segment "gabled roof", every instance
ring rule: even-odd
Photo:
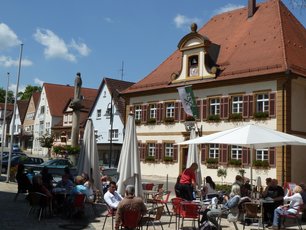
[[[254,15],[250,18],[247,17],[249,11],[247,7],[217,15],[211,18],[198,32],[200,34],[209,38],[210,42],[220,45],[220,51],[217,62],[221,69],[220,73],[216,79],[199,80],[192,82],[188,82],[188,84],[194,84],[215,81],[221,81],[238,78],[251,77],[276,73],[282,73],[289,70],[306,78],[306,32],[304,27],[292,14],[280,0],[271,0],[257,5],[257,9]],[[178,85],[171,84],[173,73],[179,73],[181,69],[182,56],[180,51],[178,49],[172,54],[152,72],[143,79],[127,89],[123,93],[125,94],[137,92],[167,88],[177,87]]]
[[[120,96],[120,94],[121,92],[134,84],[134,82],[131,82],[119,80],[108,78],[104,78],[102,81],[98,90],[98,94],[99,96],[102,92],[102,89],[106,86],[113,97],[113,100],[118,111],[119,111],[121,120],[124,121],[125,119],[125,99]],[[94,108],[96,104],[99,97],[97,96],[93,106],[92,105],[92,109]],[[92,111],[89,112],[92,113]]]
[[[56,117],[62,116],[63,112],[63,110],[67,104],[67,103],[74,95],[74,88],[73,86],[65,85],[52,84],[48,83],[44,83],[43,87],[45,88],[46,96],[48,101],[49,107],[50,112],[52,116],[58,116]],[[97,94],[97,89],[85,88],[81,88],[81,94],[84,98],[85,99],[90,99],[94,100]]]
[[[7,111],[12,111],[14,107],[14,104],[8,103],[7,104]],[[5,103],[0,103],[0,110],[3,110],[4,112],[5,107]]]
[[[19,116],[20,118],[21,124],[23,124],[27,110],[28,106],[30,100],[28,99],[26,100],[21,100],[17,101],[18,108],[19,112]]]
[[[38,105],[41,93],[42,92],[33,92],[33,94],[32,95],[35,108],[37,108],[37,104]]]

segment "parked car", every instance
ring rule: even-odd
[[[11,156],[11,167],[13,167],[21,163],[25,165],[39,165],[45,161],[41,158],[35,157],[30,157],[22,155]],[[0,173],[7,173],[8,161],[8,157],[7,157],[3,159],[2,164],[2,172]]]
[[[21,152],[21,150],[18,144],[14,144],[13,147],[13,152]]]
[[[63,159],[60,158],[56,159],[52,159],[45,162],[40,165],[44,167],[45,166],[49,168],[64,168],[68,166],[70,169],[73,165],[72,162],[68,159]]]

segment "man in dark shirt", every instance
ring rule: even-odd
[[[263,195],[263,198],[265,198],[269,197],[273,199],[273,203],[263,203],[264,215],[264,220],[267,224],[269,226],[273,225],[272,224],[274,213],[274,211],[278,206],[283,205],[284,190],[280,185],[279,187],[278,182],[276,179],[272,179],[271,183],[266,186],[268,186],[265,191]]]

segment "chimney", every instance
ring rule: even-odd
[[[248,18],[251,18],[254,14],[256,10],[256,0],[248,0]]]

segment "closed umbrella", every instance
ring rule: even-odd
[[[117,171],[119,174],[119,178],[117,183],[118,185],[118,192],[122,195],[124,195],[126,185],[135,185],[135,196],[143,196],[142,186],[141,181],[141,174],[140,161],[136,131],[135,120],[133,114],[129,114],[126,128],[124,140],[119,160],[118,165]]]
[[[196,163],[198,164],[198,168],[196,172],[196,181],[199,189],[201,188],[202,182],[201,167],[200,167],[199,152],[198,146],[195,144],[191,144],[190,146],[189,144],[187,159],[187,165],[186,163],[187,168],[191,166],[192,163]],[[192,129],[190,135],[190,139],[193,139],[197,137],[196,134],[195,129]]]
[[[251,125],[242,126],[227,130],[204,136],[183,142],[178,144],[192,144],[209,143],[222,144],[235,145],[247,147],[251,149],[251,165],[250,170],[251,180],[251,184],[253,183],[252,164],[252,156],[255,149],[288,145],[306,145],[306,139],[285,133],[277,131],[254,124],[249,124]]]
[[[86,172],[89,176],[94,182],[95,187],[99,190],[101,191],[101,186],[99,168],[99,160],[97,146],[95,134],[92,120],[88,119],[86,123],[83,139],[83,144],[82,142],[80,154],[77,166],[77,172],[79,176],[82,172]]]

